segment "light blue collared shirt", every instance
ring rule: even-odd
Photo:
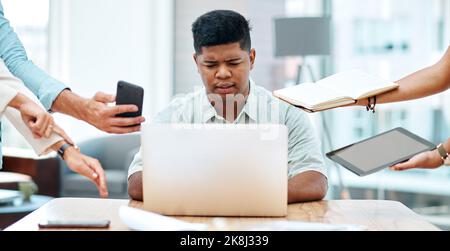
[[[322,155],[320,148],[320,143],[305,112],[284,102],[272,96],[272,94],[263,88],[256,85],[250,79],[250,91],[245,104],[241,112],[232,123],[239,124],[285,124],[288,128],[288,177],[290,178],[302,172],[311,170],[319,172],[326,176],[326,172]],[[152,123],[159,124],[182,123],[202,124],[207,123],[217,124],[218,123],[230,123],[218,114],[207,97],[205,89],[201,88],[200,90],[174,99],[164,110],[157,114]],[[141,150],[139,150],[129,168],[128,177],[135,172],[142,170],[142,161]]]
[[[64,84],[48,75],[42,70],[35,65],[27,57],[26,52],[22,44],[16,34],[11,27],[8,20],[4,16],[3,7],[0,1],[0,56],[4,61],[11,73],[23,81],[27,88],[31,90],[38,98],[47,110],[50,110],[53,103],[56,98],[63,90],[67,88]],[[1,124],[0,127],[0,169],[2,165],[1,140]]]

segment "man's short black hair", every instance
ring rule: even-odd
[[[244,18],[241,14],[230,10],[215,10],[204,14],[196,19],[196,20],[192,25],[192,30],[194,42],[194,47],[196,54],[201,54],[202,50],[202,47],[212,46],[239,42],[242,50],[250,51],[251,47],[250,29],[249,21]]]

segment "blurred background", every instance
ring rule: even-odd
[[[301,82],[312,81],[346,69],[357,68],[392,81],[436,62],[450,44],[450,0],[230,0],[224,1],[192,0],[2,0],[5,14],[24,44],[30,59],[84,97],[91,97],[98,91],[114,94],[118,79],[141,85],[145,90],[144,116],[149,120],[170,101],[174,95],[193,91],[202,84],[192,58],[193,51],[191,25],[195,18],[208,11],[216,9],[230,9],[238,11],[249,19],[253,28],[251,33],[253,45],[257,52],[256,64],[251,76],[257,83],[270,91],[297,83],[298,65],[308,65],[312,71],[303,70]],[[377,113],[367,113],[364,107],[342,108],[310,115],[326,152],[396,127],[401,126],[437,144],[450,137],[450,93],[448,92],[419,100],[377,106]],[[383,171],[361,178],[327,161],[330,189],[326,199],[340,199],[345,191],[354,199],[386,199],[400,201],[443,228],[450,228],[450,169],[422,170],[418,169],[403,172]],[[324,44],[323,53],[308,53],[308,47],[301,53],[278,56],[279,44],[276,40],[275,20],[302,17],[315,17],[330,21],[329,29],[316,29],[311,26],[297,32],[294,28],[290,33],[318,39]],[[70,134],[76,142],[107,136],[93,127],[63,115],[55,115],[57,120]],[[11,148],[29,149],[26,143],[8,123],[2,123],[4,146]],[[297,19],[299,28],[303,19]]]

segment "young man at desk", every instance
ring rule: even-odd
[[[270,92],[258,86],[250,79],[249,75],[254,66],[256,54],[255,49],[251,48],[250,28],[247,20],[240,14],[232,11],[222,10],[209,12],[199,17],[192,25],[195,52],[193,56],[204,86],[201,90],[176,99],[164,110],[157,115],[152,123],[233,123],[237,124],[264,123],[272,123],[283,124],[288,127],[288,203],[305,201],[320,200],[325,196],[328,186],[319,141],[316,137],[307,116],[304,112],[273,97]],[[142,178],[142,158],[140,150],[136,155],[129,169],[128,181],[129,185],[128,190],[130,197],[136,200],[142,200],[143,191]]]

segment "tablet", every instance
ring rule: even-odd
[[[373,173],[382,169],[407,160],[417,154],[426,151],[436,148],[434,144],[404,129],[399,127],[364,140],[327,153],[326,156],[359,176],[364,176]]]

